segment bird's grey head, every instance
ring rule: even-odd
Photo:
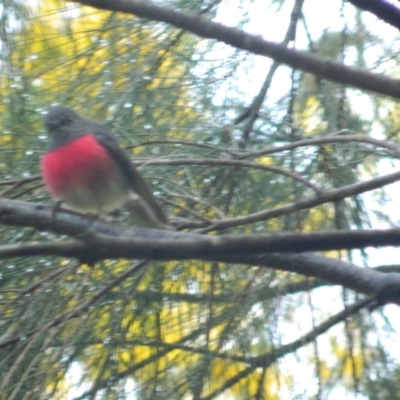
[[[48,112],[45,118],[45,124],[46,128],[50,131],[70,124],[80,118],[80,117],[75,111],[68,107],[60,105],[52,107]]]
[[[84,124],[80,123],[80,121],[85,121],[75,111],[68,107],[60,105],[51,107],[45,118],[45,126],[49,133],[50,145],[50,149],[54,148],[77,138],[82,135],[82,129]]]

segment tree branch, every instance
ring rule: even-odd
[[[400,171],[394,173],[372,179],[368,181],[352,184],[328,191],[318,196],[303,199],[296,202],[286,204],[286,205],[267,210],[263,210],[252,214],[230,218],[226,218],[222,220],[214,220],[212,225],[203,229],[202,232],[214,231],[267,220],[285,215],[288,215],[301,210],[309,209],[313,207],[327,203],[334,202],[382,187],[400,180]],[[202,223],[203,227],[206,224]]]
[[[179,166],[188,165],[226,166],[232,166],[240,168],[248,168],[262,170],[285,176],[297,181],[310,188],[318,194],[323,193],[316,185],[294,172],[278,167],[270,165],[242,160],[224,158],[214,159],[210,158],[190,157],[191,158],[167,159],[152,159],[147,161],[146,165],[167,165],[171,166],[175,165]],[[144,163],[137,161],[133,163],[137,165],[141,165]]]
[[[252,53],[269,57],[279,62],[335,82],[400,99],[400,80],[388,78],[379,74],[374,74],[358,68],[347,66],[327,58],[322,58],[306,52],[289,49],[282,45],[264,40],[258,36],[251,35],[237,29],[213,22],[202,16],[157,5],[148,0],[72,0],[72,1],[100,9],[131,14],[157,21],[164,22],[193,33],[204,38],[215,39],[237,48],[248,51]]]
[[[400,30],[400,9],[394,5],[385,0],[347,0],[355,6],[363,10],[368,11],[373,14],[378,18],[395,27]]]
[[[107,222],[65,212],[59,212],[54,215],[52,207],[0,199],[0,221],[9,225],[28,226],[79,237],[79,241],[6,245],[0,248],[0,258],[24,256],[53,255],[76,258],[84,262],[92,263],[99,259],[116,258],[166,260],[181,260],[192,259],[247,264],[279,269],[317,278],[355,290],[368,295],[376,295],[381,303],[392,302],[400,304],[400,273],[384,273],[364,268],[359,268],[352,264],[304,252],[311,250],[317,251],[339,249],[352,249],[370,246],[400,246],[400,229],[317,232],[311,233],[285,233],[230,235],[213,236],[139,228],[124,228]],[[281,253],[299,252],[304,254],[277,254]]]
[[[400,228],[380,230],[334,231],[322,231],[307,233],[278,232],[267,234],[228,234],[215,236],[141,228],[123,227],[109,222],[62,210],[54,213],[53,207],[11,200],[0,199],[0,222],[8,225],[30,227],[43,231],[49,231],[78,238],[78,241],[46,243],[14,244],[0,246],[0,257],[6,258],[19,256],[56,255],[84,259],[89,258],[95,260],[109,258],[140,258],[160,260],[196,259],[221,261],[229,257],[241,258],[249,256],[254,257],[268,253],[322,251],[345,249],[358,249],[367,247],[390,246],[400,245]]]
[[[243,128],[243,138],[245,145],[247,142],[251,131],[252,131],[255,121],[263,103],[275,74],[279,66],[278,62],[274,60],[269,70],[262,86],[259,92],[253,101],[249,108],[249,113],[248,120]],[[284,39],[281,44],[283,46],[287,48],[290,42],[295,40],[297,24],[301,17],[304,0],[296,0],[291,13],[291,20]]]
[[[385,140],[381,140],[366,136],[358,135],[329,135],[327,136],[301,140],[285,145],[272,147],[260,150],[250,152],[238,153],[235,155],[240,159],[251,157],[256,157],[271,154],[287,151],[302,147],[317,146],[325,144],[340,143],[358,143],[369,144],[376,147],[387,149],[394,156],[398,158],[400,157],[400,147]]]
[[[372,301],[369,299],[363,299],[331,317],[311,331],[292,342],[281,346],[275,350],[259,356],[246,358],[241,362],[245,362],[249,364],[246,368],[235,375],[231,378],[222,383],[220,387],[216,389],[209,395],[203,398],[211,400],[246,377],[251,373],[254,372],[255,367],[262,367],[267,368],[275,362],[286,355],[291,353],[303,347],[314,340],[319,336],[327,331],[332,327],[343,321],[350,316],[355,314],[367,306]]]

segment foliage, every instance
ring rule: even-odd
[[[4,3],[0,21],[1,49],[0,100],[2,197],[33,202],[50,202],[38,175],[39,160],[47,145],[41,119],[52,103],[68,104],[86,117],[101,121],[114,131],[159,198],[168,215],[179,228],[219,234],[289,231],[300,232],[350,229],[397,225],[389,192],[384,189],[250,223],[238,221],[227,229],[213,230],[213,223],[280,207],[377,176],[397,161],[389,149],[364,140],[369,137],[387,140],[397,139],[399,130],[398,105],[390,99],[352,89],[288,67],[277,69],[255,56],[160,23],[117,12],[108,12],[61,1],[43,1],[29,7],[17,0]],[[329,331],[318,332],[318,327],[361,299],[359,293],[337,288],[325,281],[266,268],[235,263],[187,261],[154,262],[150,261],[104,260],[92,266],[57,257],[22,257],[0,261],[0,399],[196,399],[233,398],[237,399],[326,398],[341,393],[360,393],[369,398],[386,399],[398,397],[399,366],[391,346],[391,326],[384,313],[371,313],[366,309],[338,320]],[[301,11],[294,21],[297,26],[296,46],[321,56],[396,75],[398,55],[391,50],[399,34],[367,30],[364,18],[378,28],[385,23],[362,13],[349,4],[336,4],[334,19],[341,27],[323,30],[312,16],[317,1],[293,2]],[[269,20],[285,21],[277,31],[289,26],[292,1],[184,1],[172,2],[171,7],[227,23],[224,11],[229,9],[238,27],[263,35],[258,14]],[[49,232],[1,225],[2,244],[69,240]],[[377,266],[365,251],[349,253],[334,251],[326,256],[348,259],[368,267]],[[125,213],[117,223],[130,224]],[[327,140],[302,145],[303,140]],[[258,107],[254,99],[259,95],[262,101]],[[388,332],[384,340],[379,332]]]

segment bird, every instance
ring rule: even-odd
[[[40,162],[41,173],[46,187],[54,199],[70,210],[93,215],[105,211],[113,211],[123,206],[127,208],[130,213],[135,224],[141,227],[161,229],[168,229],[168,221],[148,185],[133,165],[127,154],[123,151],[113,133],[104,126],[92,120],[84,118],[71,108],[61,105],[51,106],[45,117],[44,124],[48,133],[49,145]]]

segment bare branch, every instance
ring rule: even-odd
[[[277,153],[290,150],[301,147],[316,146],[324,144],[339,143],[361,143],[370,144],[376,147],[386,149],[396,157],[400,157],[400,147],[385,140],[379,140],[371,137],[358,135],[335,135],[331,136],[300,140],[289,144],[252,152],[249,152],[238,154],[239,158],[255,157],[265,155]]]
[[[368,181],[349,185],[328,191],[316,197],[308,198],[279,207],[273,209],[260,211],[246,216],[242,216],[231,218],[227,218],[219,221],[215,220],[212,226],[207,227],[201,231],[206,232],[217,230],[263,221],[307,209],[330,202],[334,202],[382,187],[400,180],[400,171],[373,179]]]
[[[396,5],[392,4],[385,0],[347,0],[351,3],[357,7],[363,10],[369,11],[380,19],[397,28],[400,29],[400,9]]]
[[[217,395],[222,393],[228,388],[233,386],[253,372],[256,367],[268,367],[282,357],[295,351],[303,347],[314,340],[319,336],[327,331],[332,327],[343,321],[350,316],[355,314],[370,304],[372,300],[367,298],[361,300],[328,319],[307,334],[292,342],[282,346],[273,351],[267,353],[253,358],[249,357],[242,361],[249,364],[249,366],[224,382],[220,387],[216,389],[209,395],[203,398],[209,400],[214,399]]]
[[[296,173],[279,167],[241,160],[223,159],[216,159],[204,158],[190,157],[192,158],[176,159],[152,159],[147,161],[146,165],[192,165],[226,166],[232,166],[262,170],[282,175],[288,177],[301,183],[310,188],[318,194],[323,193],[318,187],[311,182],[305,179]],[[140,165],[144,162],[135,162],[134,164]]]
[[[246,144],[249,137],[251,130],[253,129],[254,123],[260,110],[268,91],[275,73],[279,66],[279,62],[274,61],[271,66],[268,72],[264,82],[259,92],[253,101],[249,109],[249,118],[245,125],[243,129],[243,139]],[[291,20],[284,39],[281,45],[287,47],[291,41],[295,40],[297,24],[301,16],[304,0],[296,0],[293,7],[291,14]]]
[[[257,36],[248,34],[235,28],[228,27],[221,24],[213,22],[202,16],[190,13],[156,5],[147,0],[72,0],[75,2],[101,9],[132,14],[149,19],[167,23],[198,35],[204,38],[215,39],[242,50],[272,58],[276,61],[332,81],[400,99],[400,81],[396,79],[391,79],[379,74],[374,74],[361,69],[344,65],[327,58],[323,58],[306,52],[289,49],[282,45],[267,41]]]
[[[22,335],[11,338],[0,344],[0,349],[8,346],[20,341],[22,337],[29,339],[34,337],[39,332],[45,332],[51,328],[59,325],[71,319],[77,318],[86,312],[92,304],[96,302],[108,292],[128,277],[135,273],[146,265],[149,261],[141,261],[129,268],[113,280],[93,294],[93,295],[90,299],[79,305],[72,310],[67,311],[54,317],[53,320],[49,322],[45,325]]]
[[[31,255],[57,255],[82,259],[91,258],[95,260],[109,258],[141,258],[163,260],[193,259],[220,260],[230,257],[240,258],[275,252],[299,252],[365,248],[369,246],[393,246],[400,245],[400,228],[380,230],[334,231],[323,231],[308,233],[277,232],[268,234],[230,234],[214,236],[141,228],[124,227],[98,219],[94,219],[83,215],[61,210],[54,215],[52,207],[12,200],[0,199],[0,222],[8,225],[32,227],[42,231],[46,230],[79,238],[80,241],[5,245],[1,247],[0,256],[4,258]]]
[[[365,294],[378,296],[380,301],[400,303],[400,273],[384,273],[364,268],[359,268],[352,264],[304,252],[311,250],[351,249],[372,246],[389,246],[400,245],[400,229],[320,232],[302,234],[294,233],[255,234],[210,236],[139,228],[123,228],[100,220],[94,221],[89,218],[64,212],[60,212],[53,216],[51,207],[40,207],[27,203],[0,199],[0,221],[10,224],[38,227],[45,227],[55,232],[79,236],[82,240],[68,242],[19,244],[0,247],[0,257],[4,258],[21,256],[54,255],[77,258],[82,261],[92,263],[99,259],[112,258],[125,258],[163,260],[174,260],[193,259],[247,264],[279,269],[317,278],[352,289]],[[304,254],[277,254],[277,252],[301,252]],[[86,225],[91,221],[90,229]]]

